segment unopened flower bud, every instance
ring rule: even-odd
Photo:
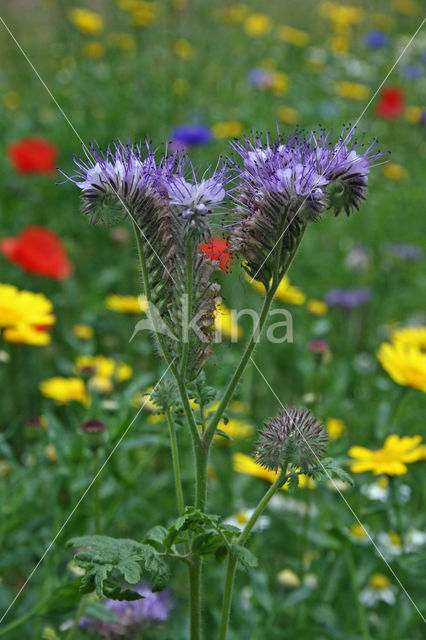
[[[260,433],[260,440],[257,444],[257,450],[256,455],[258,463],[270,470],[277,471],[289,463],[305,472],[310,466],[315,465],[325,456],[328,437],[324,425],[313,416],[308,409],[301,408],[292,408],[279,412],[278,416],[265,423],[264,428]]]
[[[94,418],[92,418],[87,420],[80,425],[80,428],[84,434],[85,441],[87,445],[90,449],[94,451],[104,444],[106,441],[106,426],[104,422]]]

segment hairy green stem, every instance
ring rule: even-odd
[[[187,297],[187,303],[186,312],[183,316],[184,321],[183,326],[184,331],[183,334],[183,341],[182,358],[180,374],[184,380],[185,376],[188,358],[189,348],[189,334],[192,314],[193,278],[193,267],[192,242],[189,235],[188,237],[187,242],[187,289],[186,293]]]
[[[287,473],[287,464],[285,464],[278,475],[274,482],[259,502],[249,520],[241,533],[237,539],[237,545],[244,546],[249,536],[259,517],[273,496],[285,481]],[[237,556],[234,554],[229,554],[228,559],[227,570],[223,602],[221,623],[219,635],[219,640],[226,640],[230,615],[232,600],[233,588],[237,562]]]
[[[174,476],[176,492],[178,511],[179,515],[182,515],[184,510],[184,502],[181,478],[179,456],[174,419],[169,408],[168,408],[166,413],[169,429],[171,447]]]

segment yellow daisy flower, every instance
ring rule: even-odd
[[[233,467],[234,471],[256,477],[267,481],[272,484],[278,476],[277,472],[269,470],[256,463],[250,456],[240,453],[235,453],[233,456]],[[304,474],[299,474],[299,487],[313,489],[316,485],[315,481]],[[284,489],[288,489],[288,482],[281,488]]]
[[[283,41],[292,45],[300,47],[304,47],[308,44],[309,40],[309,34],[304,31],[296,29],[286,25],[278,26],[277,33],[278,37]]]
[[[324,315],[328,310],[328,306],[324,301],[316,299],[311,299],[307,301],[306,306],[308,310],[308,311],[314,315]]]
[[[222,302],[217,304],[216,305],[216,310],[214,314],[214,319],[215,329],[219,334],[228,338],[236,342],[241,337],[243,332],[241,327],[238,324],[235,311],[230,309]]]
[[[14,286],[0,283],[0,328],[25,325],[42,326],[52,326],[55,322],[52,303],[42,294],[37,294],[24,290],[19,290]]]
[[[241,123],[238,121],[229,121],[225,122],[220,122],[215,124],[212,128],[214,136],[218,139],[233,138],[239,136],[241,133],[243,128]]]
[[[403,386],[408,386],[426,392],[426,352],[422,351],[414,346],[407,346],[399,341],[395,341],[393,344],[387,343],[383,343],[376,354],[382,366],[390,376],[394,382]]]
[[[336,418],[329,418],[326,422],[325,426],[328,434],[329,434],[331,440],[337,440],[346,430],[346,426],[344,422],[340,419]]]
[[[48,331],[44,331],[38,330],[29,325],[17,325],[19,326],[6,328],[3,333],[3,337],[5,341],[18,344],[26,344],[36,346],[45,346],[51,343],[51,337]]]
[[[94,331],[92,327],[88,325],[80,323],[78,323],[73,326],[72,330],[74,335],[78,338],[82,340],[88,340],[94,337]]]
[[[344,98],[356,100],[364,100],[368,98],[371,93],[371,89],[367,86],[363,84],[353,82],[343,81],[335,84],[335,90],[338,95]]]
[[[396,330],[392,333],[391,338],[392,342],[401,344],[407,347],[414,347],[421,350],[426,350],[426,326],[408,326]]]
[[[305,294],[297,287],[290,284],[290,280],[288,276],[284,276],[279,285],[275,295],[275,299],[281,302],[299,305],[303,305],[306,300]],[[244,275],[254,289],[263,295],[265,292],[265,288],[263,284],[257,281],[251,279],[250,275],[246,274]]]
[[[383,169],[384,174],[387,179],[395,181],[403,179],[408,177],[408,173],[406,169],[400,165],[395,163],[387,163]]]
[[[253,426],[247,423],[246,421],[233,418],[230,418],[225,425],[222,421],[219,426],[220,430],[224,432],[232,438],[232,440],[236,440],[243,439],[249,437],[253,434],[254,430]],[[215,442],[220,445],[225,445],[231,442],[221,435],[217,435],[215,438]]]
[[[104,25],[102,16],[99,14],[89,10],[81,8],[73,8],[68,12],[68,16],[71,22],[82,32],[89,35],[98,35],[102,30]]]
[[[111,310],[122,313],[135,314],[139,314],[147,311],[148,305],[145,295],[136,296],[111,294],[105,300],[106,307]]]
[[[185,60],[190,60],[193,56],[193,48],[191,44],[188,40],[184,39],[179,39],[175,41],[173,47],[174,53],[179,57]]]
[[[255,37],[264,35],[270,31],[272,27],[272,22],[270,18],[265,14],[258,13],[254,13],[247,18],[244,23],[244,29],[247,34]]]
[[[39,388],[43,395],[54,400],[60,404],[66,404],[72,401],[76,401],[88,406],[90,405],[90,396],[87,394],[85,385],[83,380],[75,377],[66,378],[62,377],[53,377],[40,383]]]
[[[105,48],[101,43],[93,41],[94,42],[89,42],[84,45],[82,49],[83,54],[87,57],[92,58],[100,58],[104,56],[105,52]]]
[[[349,449],[349,455],[354,459],[350,462],[351,466],[351,472],[358,473],[366,471],[371,471],[376,475],[386,474],[392,476],[405,474],[408,470],[406,464],[426,459],[426,445],[419,445],[422,439],[421,436],[405,436],[401,438],[397,435],[393,434],[388,436],[385,441],[383,448],[376,450],[371,450],[367,448],[359,446],[354,446]]]

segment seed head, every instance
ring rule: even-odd
[[[260,440],[257,444],[257,450],[256,454],[257,460],[260,464],[270,470],[277,471],[288,463],[300,468],[302,472],[306,472],[310,466],[317,464],[319,459],[323,458],[326,452],[328,437],[324,425],[311,414],[309,410],[302,408],[291,408],[280,412],[278,416],[265,423],[264,428],[260,433]]]

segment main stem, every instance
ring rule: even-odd
[[[226,640],[229,621],[232,601],[233,588],[237,562],[237,556],[234,554],[229,554],[228,561],[223,602],[221,623],[219,635],[219,640]],[[285,464],[278,475],[274,482],[259,502],[253,513],[242,532],[237,539],[237,544],[243,547],[259,517],[266,507],[268,503],[276,492],[282,485],[285,480],[287,472],[287,464]]]

